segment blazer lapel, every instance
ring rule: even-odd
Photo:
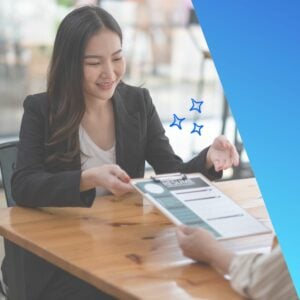
[[[140,112],[129,113],[125,105],[126,101],[125,100],[117,89],[114,94],[113,98],[113,102],[115,118],[116,151],[116,163],[123,169],[132,177],[136,177],[138,172],[139,164],[138,158],[141,154],[140,119]]]

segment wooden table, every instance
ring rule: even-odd
[[[0,209],[0,234],[11,241],[21,246],[110,294],[122,299],[231,299],[242,299],[231,288],[228,282],[209,266],[191,261],[183,256],[178,246],[175,234],[175,227],[158,211],[147,200],[143,200],[138,194],[130,194],[119,198],[108,196],[96,199],[92,208],[66,208],[32,209],[17,207]],[[242,180],[216,183],[219,188],[234,199],[254,216],[270,226],[270,222],[254,178]],[[256,240],[252,238],[255,247],[262,241],[261,236]],[[250,238],[243,238],[248,242]]]

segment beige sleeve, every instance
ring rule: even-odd
[[[270,254],[254,254],[238,255],[232,260],[229,271],[229,274],[231,278],[231,284],[233,288],[242,295],[251,299],[266,300],[282,300],[287,299],[289,300],[298,299],[286,265],[279,246],[276,246],[271,252]]]

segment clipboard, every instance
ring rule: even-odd
[[[272,231],[248,213],[222,192],[200,173],[187,174],[177,173],[153,176],[149,179],[132,179],[131,183],[133,187],[149,200],[157,208],[172,222],[177,225],[183,224],[189,226],[201,227],[211,232],[218,240],[254,235],[270,233]]]

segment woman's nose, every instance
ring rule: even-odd
[[[109,62],[104,65],[102,70],[101,75],[102,78],[106,78],[113,79],[114,73],[113,65]]]

